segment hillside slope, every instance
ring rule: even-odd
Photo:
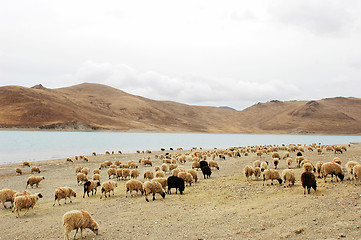
[[[114,88],[98,84],[84,83],[70,87],[55,89],[48,89],[40,85],[30,88],[15,86],[0,87],[0,128],[7,128],[13,127],[68,130],[98,130],[131,131],[187,132],[228,133],[286,133],[291,134],[300,133],[323,134],[361,134],[361,99],[353,98],[334,98],[315,101],[290,101],[286,102],[274,101],[256,104],[242,111],[236,111],[215,107],[194,106],[168,101],[157,101],[129,94]]]

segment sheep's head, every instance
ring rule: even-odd
[[[277,179],[280,185],[281,183],[282,185],[283,180],[281,179]]]
[[[344,178],[344,174],[341,173],[337,176],[339,177],[342,182]]]
[[[40,193],[39,193],[36,195],[40,198],[43,198],[43,195]]]
[[[98,235],[99,229],[98,225],[95,221],[93,222],[92,223],[90,229],[97,235]]]
[[[161,194],[162,198],[164,199],[166,194],[165,194],[164,190]]]

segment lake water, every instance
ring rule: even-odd
[[[120,150],[124,153],[133,153],[137,150],[156,150],[182,147],[184,149],[189,149],[193,147],[202,147],[203,149],[226,148],[233,146],[263,145],[268,144],[277,144],[277,145],[294,143],[297,144],[309,144],[313,143],[330,144],[346,144],[354,142],[361,142],[361,136],[339,136],[317,135],[270,135],[248,134],[206,134],[184,133],[134,133],[112,132],[78,132],[24,131],[0,131],[0,164],[19,163],[25,161],[34,161],[58,159],[70,157],[77,155],[91,155],[92,152],[103,153],[106,151],[116,151]]]

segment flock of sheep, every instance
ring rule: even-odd
[[[243,169],[247,182],[254,176],[255,180],[263,179],[263,184],[269,179],[273,186],[273,180],[277,180],[280,184],[284,183],[293,186],[296,180],[295,172],[292,168],[293,160],[290,155],[295,154],[295,167],[304,168],[300,178],[305,193],[310,194],[310,188],[317,189],[315,171],[320,179],[322,176],[325,180],[330,174],[333,182],[333,176],[342,181],[344,177],[340,157],[335,157],[332,162],[319,162],[315,164],[304,157],[306,151],[315,151],[319,153],[326,151],[332,151],[340,154],[347,150],[346,146],[325,146],[318,144],[312,144],[308,146],[295,145],[279,146],[270,145],[264,146],[232,147],[224,150],[215,149],[211,150],[205,150],[194,148],[187,152],[182,150],[155,154],[153,162],[149,156],[122,164],[119,160],[113,162],[108,160],[101,162],[98,168],[92,170],[92,179],[87,179],[91,172],[89,168],[79,166],[75,168],[77,184],[83,184],[83,197],[97,194],[97,188],[100,187],[101,194],[99,199],[111,197],[118,186],[118,180],[128,180],[125,184],[126,197],[134,192],[144,195],[147,202],[149,194],[153,195],[153,201],[157,193],[165,199],[166,193],[171,194],[172,187],[176,189],[176,193],[183,194],[186,184],[189,186],[198,181],[197,169],[201,171],[205,179],[210,177],[213,169],[220,169],[217,161],[231,157],[235,158],[255,154],[260,160],[254,161],[253,167],[248,165]],[[20,192],[10,189],[2,189],[0,193],[0,200],[6,209],[5,202],[11,202],[13,213],[15,210],[19,218],[19,210],[33,208],[38,200],[43,197],[41,193],[31,194],[26,191]],[[63,215],[63,225],[65,229],[65,239],[69,239],[69,232],[76,229],[75,238],[79,228],[81,229],[81,235],[84,228],[89,228],[97,235],[99,227],[89,213],[85,211],[72,210]],[[55,189],[53,206],[62,199],[66,202],[69,197],[70,204],[77,194],[71,187],[60,187]],[[350,178],[355,180],[355,185],[361,177],[361,164],[350,160],[346,165]],[[43,176],[29,176],[26,187],[37,187],[44,178]],[[288,167],[280,174],[277,169],[280,161],[285,161]],[[83,160],[85,165],[90,160],[84,156],[75,156],[75,161]],[[191,169],[186,170],[182,164],[192,162]],[[40,169],[32,166],[31,173],[41,173]],[[106,179],[101,181],[101,171],[106,171]],[[140,175],[140,169],[143,169],[143,182],[138,179]],[[20,175],[24,172],[18,167],[15,172]],[[30,163],[25,161],[22,165],[30,167]],[[149,150],[137,153],[152,154]],[[66,162],[75,162],[70,157]],[[280,156],[280,151],[284,151],[283,157]],[[154,173],[151,169],[146,170],[147,167],[154,168]],[[162,164],[155,166],[155,161]],[[117,154],[123,154],[119,150]],[[94,152],[92,156],[98,156]],[[105,154],[110,155],[110,151]],[[269,163],[270,159],[273,166]]]

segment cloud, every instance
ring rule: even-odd
[[[196,75],[171,76],[152,71],[140,72],[124,64],[98,63],[87,61],[82,64],[75,74],[68,76],[70,82],[93,82],[100,83],[115,87],[130,93],[157,100],[168,100],[191,104],[203,105],[212,104],[217,106],[233,102],[233,107],[235,102],[250,101],[262,101],[270,99],[281,99],[293,96],[300,92],[297,86],[281,80],[273,80],[262,83],[232,79],[225,79],[213,77]]]
[[[350,12],[346,7],[347,5],[343,2],[327,1],[314,1],[310,0],[298,1],[292,1],[283,0],[274,2],[270,6],[269,10],[274,19],[283,23],[286,24],[306,29],[316,35],[339,35],[350,29],[352,27],[354,20]]]

